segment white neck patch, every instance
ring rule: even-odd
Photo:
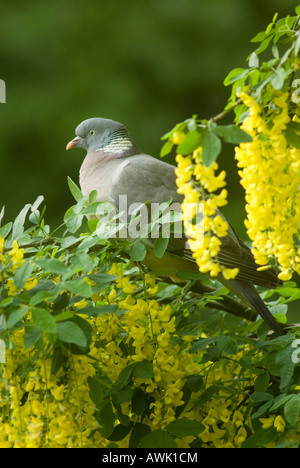
[[[107,153],[111,153],[120,154],[127,150],[131,149],[133,145],[131,140],[128,138],[121,137],[113,139],[109,144],[102,148],[97,148],[96,151],[101,151]]]

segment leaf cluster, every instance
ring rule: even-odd
[[[215,289],[200,296],[193,293],[193,286],[198,279],[186,274],[186,283],[184,287],[166,282],[166,278],[156,277],[158,288],[154,297],[160,304],[169,304],[176,319],[176,333],[173,344],[185,349],[189,343],[185,337],[194,336],[189,351],[203,368],[203,375],[187,375],[182,391],[183,404],[176,409],[176,419],[160,429],[152,430],[148,422],[153,410],[153,395],[147,391],[144,382],[153,379],[153,362],[146,360],[130,364],[121,371],[116,381],[111,381],[95,362],[96,374],[88,379],[90,397],[95,406],[95,415],[101,435],[112,447],[127,436],[130,447],[177,447],[176,438],[194,436],[194,446],[202,445],[201,434],[205,429],[203,422],[206,413],[218,394],[237,402],[250,413],[255,433],[249,424],[245,446],[263,446],[271,439],[282,445],[287,434],[297,430],[299,407],[297,388],[299,384],[299,366],[292,356],[295,351],[293,344],[298,336],[296,330],[282,338],[269,338],[267,326],[260,320],[250,325],[242,318],[227,313],[216,307],[229,292],[215,281]],[[97,234],[99,219],[86,219],[91,213],[95,214],[100,207],[93,197],[89,200],[83,197],[74,183],[69,181],[72,192],[76,195],[77,202],[66,214],[60,236],[52,232],[37,211],[42,199],[24,208],[14,222],[1,226],[0,234],[6,239],[4,252],[8,253],[14,239],[24,251],[24,263],[14,271],[2,268],[2,286],[0,298],[0,323],[1,343],[9,350],[13,346],[13,335],[22,329],[24,333],[25,349],[35,349],[35,354],[52,360],[51,372],[53,377],[67,364],[69,353],[89,356],[90,346],[94,337],[90,319],[105,314],[125,314],[117,306],[101,300],[93,300],[94,295],[106,296],[116,284],[118,277],[108,272],[114,262],[120,262],[135,279],[137,286],[136,297],[147,298],[144,280],[144,270],[136,266],[142,256],[134,247],[141,244],[121,239],[104,239]],[[270,304],[275,313],[285,314],[287,301],[298,299],[300,293],[294,283],[290,283],[277,300]],[[286,431],[278,436],[276,429],[265,433],[259,418],[282,413],[287,423]],[[237,378],[227,382],[216,379],[211,385],[206,383],[207,377],[226,364],[234,363],[238,372]],[[118,343],[124,359],[134,353],[124,335]],[[203,415],[200,419],[190,419],[183,415],[184,409],[192,404],[191,410]],[[25,289],[28,279],[38,280],[32,289]],[[123,412],[124,405],[130,405],[133,419]],[[7,284],[12,278],[16,289],[11,293]],[[106,341],[97,342],[97,347],[105,347]],[[83,301],[83,308],[76,306]],[[117,294],[124,294],[121,288]],[[200,337],[204,332],[207,338]],[[142,383],[137,386],[138,378]]]

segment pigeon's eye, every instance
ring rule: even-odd
[[[95,131],[95,130],[91,130],[90,129],[89,134],[93,136],[93,134],[94,136],[96,132]]]

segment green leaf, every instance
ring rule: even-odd
[[[41,329],[36,327],[32,325],[26,325],[25,328],[24,345],[26,349],[27,349],[34,345],[39,339],[41,337],[42,331]]]
[[[252,414],[252,419],[255,419],[261,417],[272,405],[273,399],[269,401],[268,401],[262,405],[260,405],[256,411]]]
[[[137,415],[142,415],[146,409],[148,405],[148,402],[147,397],[144,391],[139,387],[136,387],[134,391],[132,396],[131,403],[131,408],[133,412]]]
[[[243,130],[236,126],[232,124],[231,124],[223,126],[219,125],[215,127],[214,127],[213,131],[216,133],[226,142],[234,144],[238,144],[244,142],[250,142],[252,141],[252,137],[247,133]]]
[[[108,304],[98,307],[94,307],[94,312],[93,316],[97,316],[101,314],[114,313],[116,313],[118,309],[118,305],[116,304]],[[80,313],[84,313],[84,309],[81,309]]]
[[[237,342],[234,338],[227,336],[223,335],[219,335],[217,339],[217,346],[219,350],[220,351],[225,354],[235,354],[238,352],[239,348]]]
[[[106,202],[105,203],[97,201],[95,201],[91,203],[81,211],[81,214],[85,215],[96,216],[100,210],[102,212],[98,214],[111,213],[113,212],[115,215],[116,210],[115,206],[113,204]]]
[[[40,195],[41,196],[38,196],[34,203],[31,206],[31,208],[32,212],[38,211],[37,210],[40,205],[44,200],[44,196]]]
[[[67,179],[69,188],[74,198],[77,202],[83,198],[83,195],[80,189],[72,179],[68,176]]]
[[[18,322],[25,316],[28,311],[28,307],[26,306],[20,306],[19,308],[15,309],[12,308],[12,310],[9,309],[9,313],[6,324],[7,329],[9,329],[13,328],[16,324]]]
[[[293,395],[291,394],[288,395],[284,394],[280,394],[282,395],[278,395],[274,400],[274,403],[270,409],[270,411],[275,411],[287,402]]]
[[[177,448],[177,445],[174,439],[170,436],[168,432],[164,430],[156,430],[152,432],[151,432],[143,437],[140,442],[140,447],[143,448]]]
[[[131,257],[134,261],[142,261],[144,258],[147,252],[146,248],[144,244],[140,242],[136,242],[138,243],[133,244],[131,248],[129,253]]]
[[[68,306],[70,301],[69,300],[69,296],[65,291],[60,294],[58,294],[54,301],[52,306],[53,310],[53,311],[57,312],[60,311]]]
[[[4,205],[1,209],[0,214],[0,225],[1,227],[2,218],[3,220],[5,212],[5,208]]]
[[[6,238],[6,237],[9,233],[12,227],[13,223],[11,222],[8,223],[1,227],[0,231],[0,235],[2,238]]]
[[[162,258],[168,246],[169,240],[169,238],[165,238],[162,237],[155,239],[153,250],[154,255],[159,258]]]
[[[149,360],[146,360],[139,362],[135,365],[134,369],[133,373],[134,372],[135,377],[140,378],[145,380],[147,379],[151,379],[153,376],[153,366],[152,362],[148,361]]]
[[[57,286],[52,289],[48,290],[41,290],[39,291],[31,297],[30,301],[30,305],[33,306],[37,305],[42,302],[47,301],[54,301],[56,297],[60,294],[61,290],[61,286],[59,283]]]
[[[212,386],[207,387],[207,389],[203,391],[197,401],[197,406],[199,406],[201,407],[207,403],[212,397],[212,396],[220,390],[219,386],[215,384],[211,385]]]
[[[26,282],[31,275],[32,271],[32,267],[30,263],[26,262],[18,268],[15,274],[14,278],[14,282],[17,289],[22,289],[24,286]]]
[[[97,408],[100,408],[101,405],[104,397],[104,391],[103,393],[104,388],[102,384],[100,379],[96,376],[91,377],[90,375],[88,378],[89,392],[91,399]]]
[[[276,429],[272,427],[268,429],[260,429],[255,431],[254,434],[247,438],[242,444],[242,448],[255,448],[264,447],[264,445],[275,440],[276,440],[276,434],[277,436]]]
[[[103,289],[119,277],[116,276],[111,274],[98,272],[100,273],[90,274],[88,275],[88,279],[89,278],[97,283],[97,285],[93,287],[93,289],[96,288],[97,292],[98,292]]]
[[[256,403],[264,402],[265,401],[269,401],[273,399],[273,395],[267,392],[257,392],[250,395],[251,399]]]
[[[114,391],[118,391],[122,389],[126,384],[132,374],[133,371],[136,364],[133,363],[124,368],[120,373],[118,378],[114,385]]]
[[[284,407],[284,415],[288,423],[292,425],[292,426],[296,424],[299,417],[300,407],[300,396],[298,395],[294,395],[287,401]]]
[[[261,53],[268,48],[269,44],[274,36],[274,33],[270,33],[269,35],[265,37],[265,38],[261,43],[259,47],[255,50],[255,52],[257,55]]]
[[[58,345],[59,346],[54,346],[52,357],[51,367],[51,371],[50,372],[51,376],[55,376],[60,368],[61,368],[63,364],[67,362],[67,357],[65,353],[63,351],[62,346]]]
[[[265,392],[268,387],[270,379],[269,374],[268,372],[264,372],[264,373],[259,375],[256,380],[255,383],[255,391],[258,392]]]
[[[169,140],[165,142],[161,149],[160,153],[160,157],[163,157],[170,153],[174,145],[174,143],[170,140]]]
[[[143,423],[138,422],[133,426],[129,442],[129,448],[137,448],[139,445],[140,440],[146,435],[150,433],[151,431],[150,427],[147,425]]]
[[[74,206],[71,206],[66,212],[64,216],[64,221],[69,232],[74,233],[81,227],[84,217],[83,215],[76,212]]]
[[[271,84],[275,90],[279,90],[283,88],[284,82],[286,78],[289,74],[290,73],[283,68],[280,68],[274,72],[271,80]]]
[[[60,322],[56,324],[58,338],[63,342],[67,343],[71,343],[83,348],[86,346],[87,342],[86,336],[83,330],[76,324],[72,321],[67,321],[63,322]]]
[[[194,420],[190,420],[186,418],[180,418],[168,424],[165,428],[170,434],[176,437],[195,436],[196,436],[201,433],[205,430],[205,426],[200,422]]]
[[[69,268],[62,262],[55,258],[45,258],[43,259],[36,259],[35,261],[36,265],[40,267],[44,272],[52,273],[66,277],[71,274],[71,272]]]
[[[191,347],[190,349],[190,353],[195,353],[203,349],[207,348],[210,344],[214,344],[216,342],[217,338],[215,337],[212,337],[208,338],[201,338],[196,341]]]
[[[286,129],[285,131],[285,135],[288,143],[292,146],[298,149],[300,149],[300,135],[299,135],[294,131],[293,127],[288,124]]]
[[[259,65],[259,59],[256,53],[254,51],[250,56],[248,63],[248,66],[251,68],[257,68]]]
[[[257,33],[255,37],[251,39],[250,43],[251,42],[261,42],[267,37],[269,33],[265,31]]]
[[[189,376],[188,376],[186,384],[190,391],[191,390],[193,392],[197,392],[203,389],[204,383],[204,381],[203,376],[197,375],[198,374],[193,374]]]
[[[117,406],[125,402],[127,402],[131,401],[133,395],[133,391],[130,387],[130,383],[127,387],[126,385],[122,390],[117,390],[116,392],[114,387],[112,387],[111,395],[112,399],[112,400],[115,406]]]
[[[249,72],[249,71],[247,68],[246,70],[242,68],[236,68],[232,70],[231,70],[224,80],[224,85],[227,86],[245,77]]]
[[[100,426],[99,431],[102,436],[102,437],[107,438],[111,435],[114,429],[115,417],[111,402],[106,400],[102,404],[100,410],[96,412],[95,416]]]
[[[86,354],[90,345],[92,341],[92,333],[93,329],[91,324],[85,319],[79,315],[75,314],[72,319],[72,322],[77,326],[78,326],[85,336],[86,341],[85,345],[83,344],[74,344],[74,342],[71,346],[71,351],[75,354]],[[79,308],[78,313],[80,313],[81,312]]]
[[[57,323],[59,322],[68,320],[73,318],[74,317],[73,313],[72,313],[67,310],[60,313],[56,314],[55,315],[55,322]]]
[[[13,303],[15,299],[13,296],[9,296],[4,299],[4,300],[0,302],[0,308],[4,308],[7,307]]]
[[[62,286],[72,293],[85,298],[90,298],[93,293],[91,286],[83,279],[73,279],[75,280],[63,281]]]
[[[278,353],[275,359],[276,364],[279,368],[279,375],[281,380],[280,385],[280,389],[284,389],[290,384],[293,374],[295,368],[295,364],[292,359],[293,348],[289,346],[283,350]]]
[[[134,423],[132,422],[131,421],[128,425],[120,424],[119,424],[116,426],[114,428],[110,436],[107,437],[108,440],[113,441],[119,441],[123,439],[128,435],[131,430]]]
[[[214,162],[215,162],[217,158],[220,153],[222,145],[220,139],[216,134],[211,131],[206,131],[203,136],[202,143],[203,148],[202,155],[202,160],[204,165],[208,167]]]
[[[197,148],[198,148],[201,143],[202,139],[202,133],[196,129],[187,133],[183,141],[178,145],[177,150],[178,153],[184,155],[190,154]]]
[[[17,241],[24,232],[24,225],[27,214],[31,206],[30,204],[26,204],[16,218],[13,224],[12,231],[12,239]]]
[[[55,333],[56,331],[56,323],[54,318],[51,314],[51,313],[44,309],[35,307],[31,309],[32,314],[32,318],[35,325],[43,331],[47,333]]]

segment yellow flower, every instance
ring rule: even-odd
[[[287,269],[283,271],[282,271],[278,274],[278,278],[282,280],[282,281],[286,281],[290,280],[292,276],[292,272],[288,269]]]
[[[126,293],[130,293],[130,294],[134,292],[137,286],[135,284],[131,284],[129,278],[123,276],[119,278],[116,283],[117,288],[123,288],[124,292]]]
[[[262,429],[267,429],[273,426],[274,422],[274,418],[276,417],[272,416],[271,417],[265,418],[259,418],[259,420],[262,424]]]
[[[38,283],[38,282],[37,278],[29,278],[26,282],[24,286],[24,289],[27,290],[33,289]]]
[[[234,279],[237,275],[239,271],[239,269],[237,268],[231,268],[233,269],[227,268],[223,268],[222,271],[224,278],[228,280],[230,279]]]
[[[13,248],[7,252],[10,256],[12,261],[12,270],[14,271],[24,263],[24,258],[23,260],[24,254],[24,249],[20,248],[19,247],[18,242],[14,240],[13,243]]]
[[[85,299],[81,299],[83,300],[74,303],[74,307],[81,309],[87,306],[88,304],[88,303]]]
[[[244,121],[241,128],[252,136],[252,141],[248,143],[242,143],[235,149],[241,183],[245,190],[247,219],[245,223],[249,237],[252,241],[253,247],[252,251],[256,261],[259,265],[266,266],[270,258],[275,258],[281,270],[279,278],[286,282],[291,278],[294,271],[298,271],[300,264],[300,258],[297,253],[296,243],[295,239],[299,238],[300,212],[300,150],[292,146],[287,140],[284,132],[290,120],[288,105],[290,95],[286,92],[278,91],[273,95],[274,110],[268,121],[264,123],[263,111],[255,100],[244,92],[240,95],[242,100],[249,108],[250,114]]]
[[[0,441],[0,448],[11,448],[12,444],[12,442],[8,441]]]
[[[46,410],[45,406],[40,403],[41,402],[36,399],[35,398],[32,402],[32,411],[35,416],[41,416],[45,415],[46,411]]]
[[[14,296],[18,291],[18,290],[15,285],[14,280],[10,278],[10,279],[7,280],[8,292],[8,296]]]
[[[97,282],[92,280],[87,276],[83,278],[85,279],[84,280],[87,284],[91,286],[95,286],[97,283]]]
[[[234,438],[234,441],[237,446],[240,447],[242,443],[246,440],[247,436],[247,432],[245,428],[244,427],[240,427],[237,434]]]
[[[275,417],[274,424],[275,429],[276,427],[277,432],[284,432],[286,424],[285,423],[284,419],[279,415]]]
[[[243,415],[239,410],[235,411],[232,418],[232,422],[238,427],[240,427],[243,423],[244,419]]]
[[[220,206],[224,206],[227,202],[227,191],[223,188],[226,185],[225,179],[226,175],[225,171],[221,171],[217,176],[218,164],[215,162],[208,167],[202,163],[202,147],[198,147],[193,153],[193,157],[178,155],[176,156],[177,168],[175,171],[177,177],[176,181],[178,188],[178,193],[184,194],[184,201],[182,204],[182,209],[185,232],[193,255],[201,272],[208,272],[211,276],[216,277],[223,271],[223,267],[219,263],[217,258],[220,248],[221,242],[219,238],[226,236],[228,229],[228,224],[220,215],[216,214],[216,209]],[[231,278],[235,277],[237,273],[236,269],[232,270],[226,269],[225,274]],[[202,197],[205,189],[210,195],[204,198]],[[214,192],[222,187],[221,193],[217,195]],[[193,182],[193,178],[199,182],[196,186]]]
[[[184,132],[178,131],[177,131],[172,134],[171,140],[174,144],[178,145],[184,140],[185,136],[186,136]]]
[[[55,399],[56,400],[63,400],[64,397],[65,387],[63,384],[59,386],[56,386],[50,390],[51,392],[51,393]]]

